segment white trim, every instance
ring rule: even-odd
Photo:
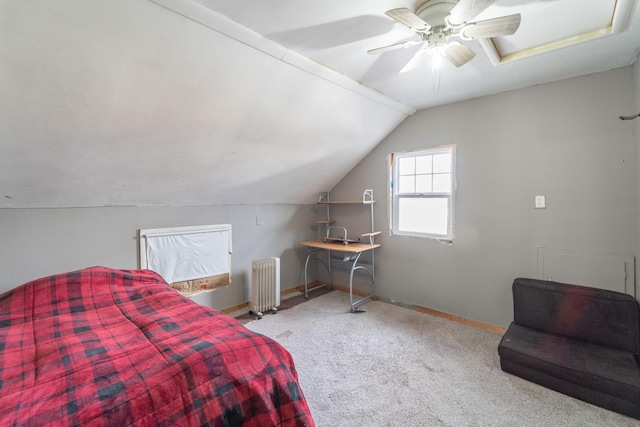
[[[620,33],[626,30],[632,13],[633,5],[633,0],[616,0],[611,21],[607,27],[581,34],[571,36],[566,39],[528,48],[502,56],[491,38],[487,39],[477,39],[493,66],[520,59],[545,53],[569,46],[591,41],[595,39]]]

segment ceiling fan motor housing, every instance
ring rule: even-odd
[[[457,1],[449,0],[429,0],[419,6],[416,12],[416,15],[431,26],[430,30],[422,34],[423,40],[427,43],[430,55],[441,55],[446,49],[448,41],[448,36],[452,34],[452,30],[447,24],[445,18],[450,11],[457,3]]]
[[[443,27],[447,25],[445,18],[451,10],[458,2],[453,0],[428,0],[417,8],[416,15],[426,22],[434,28]]]

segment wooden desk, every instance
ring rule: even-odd
[[[303,241],[301,244],[309,248],[309,250],[305,264],[305,298],[308,298],[308,275],[307,277],[308,263],[312,256],[320,251],[327,251],[328,253],[326,266],[329,274],[329,280],[328,287],[331,283],[331,251],[354,255],[345,261],[351,263],[349,284],[350,302],[350,308],[351,312],[363,311],[355,307],[368,299],[375,299],[375,266],[373,253],[371,257],[371,271],[363,265],[358,265],[358,262],[363,252],[372,251],[377,248],[381,247],[381,244],[355,243],[344,244],[339,242],[326,242],[322,240]],[[370,276],[371,282],[371,294],[354,302],[353,299],[353,275],[356,270],[364,270]]]

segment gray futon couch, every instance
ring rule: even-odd
[[[541,280],[518,278],[512,285],[514,304],[514,319],[502,339],[498,349],[502,370],[592,404],[640,419],[640,377],[639,358],[640,346],[639,305],[634,297],[618,292]]]

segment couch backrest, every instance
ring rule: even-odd
[[[534,279],[519,278],[514,281],[512,288],[514,301],[514,323],[524,326],[597,344],[632,352],[638,354],[640,350],[640,307],[636,299],[629,295],[607,290]]]

